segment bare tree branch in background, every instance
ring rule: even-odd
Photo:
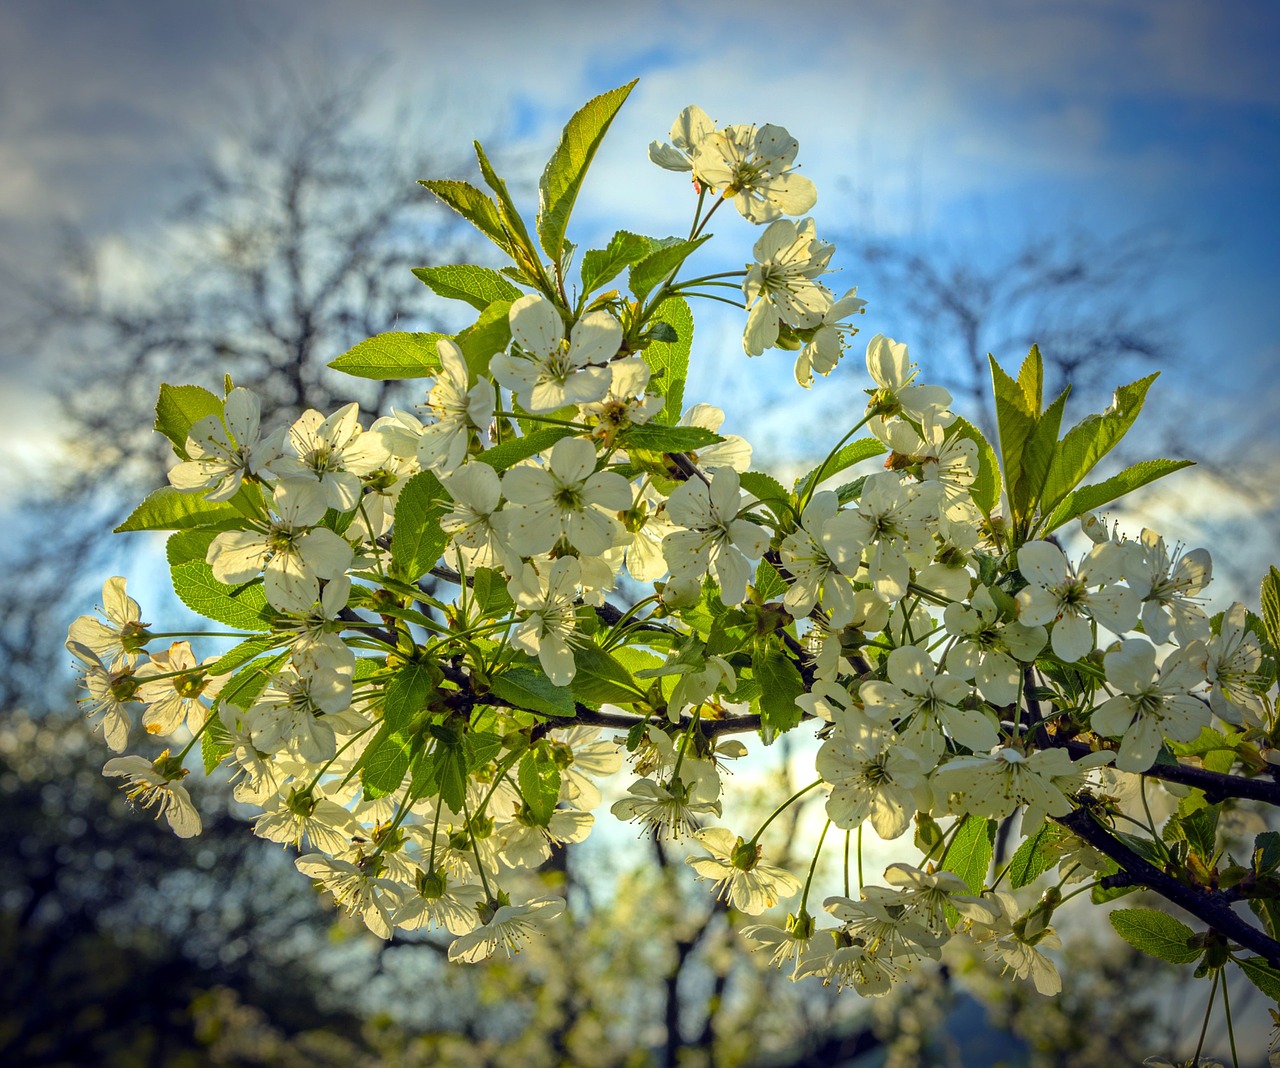
[[[428,158],[410,132],[387,145],[369,127],[370,79],[326,72],[295,79],[282,74],[272,89],[257,91],[245,123],[228,131],[201,162],[188,192],[149,248],[115,238],[94,241],[67,231],[67,272],[52,285],[31,289],[26,335],[13,342],[48,361],[72,463],[54,473],[35,507],[28,554],[17,564],[24,581],[12,590],[0,626],[0,653],[10,666],[0,682],[3,702],[39,701],[52,658],[60,651],[69,597],[82,603],[88,590],[75,579],[107,567],[102,533],[124,518],[122,502],[163,483],[172,455],[152,427],[156,392],[161,381],[195,382],[220,392],[224,373],[260,394],[264,423],[314,407],[325,411],[355,396],[369,412],[420,399],[395,383],[363,383],[327,369],[325,364],[367,336],[389,329],[437,329],[428,292],[409,272],[416,265],[468,257],[458,246],[467,239],[415,180],[452,171],[451,162]],[[404,132],[410,125],[401,115],[393,128]]]
[[[909,341],[914,358],[926,365],[928,381],[945,386],[981,417],[983,430],[995,436],[987,353],[1014,371],[1033,343],[1039,345],[1047,369],[1046,395],[1053,396],[1069,382],[1085,396],[1100,388],[1108,393],[1120,382],[1173,362],[1177,354],[1173,335],[1152,302],[1153,281],[1166,271],[1176,249],[1159,236],[1138,232],[1103,238],[1077,228],[1027,240],[1021,247],[1004,254],[897,239],[836,238],[842,247],[852,250],[861,295],[876,301],[876,317],[898,324],[898,338]]]

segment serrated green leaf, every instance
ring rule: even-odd
[[[411,272],[442,298],[465,301],[481,312],[490,305],[499,301],[514,302],[522,293],[495,270],[475,265],[457,264],[415,268]]]
[[[496,209],[503,229],[507,235],[507,251],[518,267],[532,280],[538,280],[549,292],[551,288],[524,222],[517,209],[504,180],[498,176],[479,142],[475,141],[473,145],[482,176],[496,197]]]
[[[329,363],[328,367],[356,377],[375,380],[396,380],[434,377],[439,372],[441,365],[436,342],[449,336],[438,332],[387,332],[366,339]]]
[[[554,760],[542,744],[527,751],[520,761],[517,779],[521,794],[535,821],[545,827],[557,805],[561,786],[561,776]]]
[[[1188,964],[1198,959],[1204,951],[1188,944],[1196,934],[1191,928],[1163,912],[1151,909],[1136,908],[1113,910],[1108,917],[1112,926],[1126,942],[1143,952],[1174,964]]]
[[[515,606],[507,587],[507,580],[501,573],[491,569],[479,568],[471,576],[472,581],[470,593],[474,612],[478,618],[501,618],[510,614]]]
[[[997,824],[995,820],[969,816],[956,833],[947,849],[945,862],[941,866],[962,878],[972,894],[980,894],[985,884],[994,851],[994,842]]]
[[[285,640],[272,634],[268,636],[248,638],[238,643],[205,669],[209,674],[215,676],[228,674],[271,650]]]
[[[798,497],[803,497],[818,478],[825,482],[829,478],[865,460],[885,453],[888,449],[875,438],[867,437],[858,439],[845,445],[829,460],[810,471],[795,482],[795,492]]]
[[[588,169],[614,117],[636,83],[634,81],[593,98],[574,114],[564,128],[560,141],[545,168],[539,184],[539,209],[537,227],[542,247],[553,262],[559,262],[563,251],[564,237],[572,209]]]
[[[540,714],[563,718],[573,717],[576,713],[572,692],[568,688],[558,687],[539,669],[531,667],[515,667],[491,679],[491,689],[494,695],[516,707]]]
[[[1268,640],[1273,648],[1280,649],[1280,573],[1275,566],[1271,566],[1260,587],[1261,618],[1265,627]]]
[[[629,288],[638,301],[643,302],[650,292],[678,270],[687,258],[712,236],[708,234],[692,240],[681,240],[655,249],[633,266],[628,277]]]
[[[196,493],[184,493],[168,486],[153,490],[113,532],[118,533],[140,531],[201,529],[218,531],[238,528],[245,525],[243,514],[229,502],[211,502]]]
[[[1193,465],[1193,461],[1183,460],[1154,459],[1133,464],[1112,477],[1100,483],[1082,486],[1066,496],[1040,528],[1041,536],[1046,535],[1071,520],[1103,506],[1137,489],[1174,472]]]
[[[795,664],[780,646],[771,646],[765,651],[753,650],[752,661],[753,677],[761,685],[760,708],[762,727],[766,729],[765,742],[771,741],[770,734],[782,733],[791,729],[800,722],[802,711],[795,700],[806,691],[804,680]]]
[[[1169,819],[1162,836],[1166,839],[1180,838],[1186,841],[1194,852],[1207,862],[1211,861],[1216,852],[1216,831],[1221,805],[1206,805],[1194,809],[1186,814]]]
[[[1018,485],[1022,477],[1022,456],[1026,442],[1034,430],[1036,420],[1039,414],[1038,402],[1033,406],[1022,386],[1005,372],[989,354],[998,427],[1000,449],[1006,486],[1009,490],[1010,508],[1014,511],[1013,488]]]
[[[260,659],[250,663],[235,674],[222,686],[217,698],[218,707],[232,706],[246,711],[251,708],[271,678],[289,656],[286,650],[274,656]]]
[[[506,348],[511,339],[509,316],[511,301],[499,300],[486,307],[475,323],[457,335],[455,339],[465,358],[471,378],[476,379],[488,376],[491,358]]]
[[[224,402],[209,390],[193,385],[172,386],[166,383],[161,385],[156,407],[155,429],[166,437],[174,446],[179,456],[186,458],[186,442],[191,426],[196,422],[211,415],[222,417],[224,409]]]
[[[1070,390],[1069,385],[1037,419],[1033,428],[1025,443],[1021,463],[1022,475],[1011,493],[1011,501],[1016,499],[1017,505],[1011,504],[1011,509],[1018,515],[1032,515],[1041,500],[1048,475],[1053,466],[1058,446],[1058,435],[1065,406]]]
[[[394,729],[391,724],[384,723],[362,754],[356,766],[360,774],[365,798],[370,800],[386,796],[399,789],[409,769],[415,746],[414,740],[407,733]]]
[[[1280,901],[1273,897],[1266,898],[1251,898],[1248,902],[1250,909],[1262,922],[1268,936],[1274,939],[1280,939]]]
[[[497,207],[493,201],[480,190],[463,181],[449,180],[420,180],[419,183],[431,191],[442,201],[487,236],[503,251],[510,254],[510,244],[502,224]]]
[[[694,322],[691,310],[682,297],[672,297],[663,301],[656,310],[655,318],[671,326],[676,332],[678,340],[672,342],[654,341],[643,350],[642,355],[652,372],[649,391],[663,394],[664,405],[652,422],[664,425],[673,425],[679,422],[682,412],[682,406],[694,331]]]
[[[626,231],[616,231],[605,250],[589,250],[584,254],[580,273],[584,294],[589,294],[615,278],[623,269],[639,261],[651,251],[652,244],[649,238]]]
[[[1024,397],[1024,409],[1037,419],[1042,407],[1043,377],[1043,361],[1037,345],[1033,344],[1018,373],[1017,384]]]
[[[1255,871],[1259,874],[1269,874],[1280,868],[1280,833],[1273,831],[1266,831],[1258,834],[1255,838],[1251,863]]]
[[[977,468],[974,482],[970,489],[970,497],[983,515],[989,517],[999,504],[1002,487],[1001,475],[995,449],[982,433],[973,424],[958,416],[949,431],[974,442],[978,447]]]
[[[757,593],[761,600],[767,602],[781,598],[789,587],[775,567],[767,560],[762,559],[757,567],[754,584]]]
[[[596,706],[606,703],[628,704],[644,698],[643,692],[628,670],[611,655],[594,644],[587,644],[574,648],[576,672],[571,684],[572,694],[584,703]]]
[[[1280,1003],[1280,971],[1271,965],[1264,959],[1260,957],[1237,958],[1237,962],[1250,981],[1272,1001]]]
[[[229,586],[216,580],[204,557],[215,534],[207,531],[184,531],[171,536],[167,545],[167,555],[170,561],[172,582],[175,591],[184,604],[205,617],[241,630],[256,632],[269,631],[274,614],[268,606],[260,584],[255,583],[240,587]]]
[[[208,721],[201,736],[201,753],[205,774],[210,775],[233,750],[234,745],[230,734],[217,716],[213,714]]]
[[[563,427],[550,427],[527,434],[523,437],[507,440],[481,454],[478,458],[500,473],[522,460],[551,448],[560,439],[577,433],[573,428]]]
[[[791,496],[777,480],[762,472],[748,471],[740,474],[740,485],[743,491],[751,495],[766,506],[781,521],[793,521],[790,511]]]
[[[619,438],[622,448],[631,447],[656,452],[682,453],[690,452],[724,440],[720,435],[701,427],[668,426],[651,423],[629,427]]]
[[[1015,889],[1029,884],[1057,863],[1056,845],[1061,840],[1063,833],[1055,824],[1046,821],[1035,834],[1025,839],[1015,852],[1009,864],[1010,885]]]
[[[1050,512],[1070,494],[1097,464],[1125,435],[1132,426],[1143,406],[1147,392],[1159,374],[1153,374],[1115,390],[1113,405],[1104,413],[1090,416],[1070,430],[1062,440],[1044,485],[1041,503],[1043,512]]]
[[[441,527],[439,519],[451,510],[449,495],[433,472],[422,471],[410,478],[401,490],[395,509],[391,545],[392,559],[399,576],[410,582],[415,582],[435,566],[448,541],[448,535]]]
[[[398,669],[386,684],[383,703],[383,721],[394,730],[405,730],[429,707],[436,690],[435,677],[429,666],[418,663],[410,663]]]

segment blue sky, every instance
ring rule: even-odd
[[[779,122],[799,138],[804,171],[819,185],[818,232],[846,230],[998,248],[1075,223],[1102,235],[1141,231],[1164,233],[1185,250],[1151,295],[1183,342],[1183,359],[1162,384],[1170,398],[1203,414],[1203,435],[1249,427],[1250,463],[1273,464],[1280,427],[1280,300],[1280,82],[1272,73],[1280,44],[1280,9],[1273,4],[1152,0],[925,2],[674,2],[656,4],[375,2],[355,5],[334,0],[197,3],[18,1],[0,8],[0,266],[8,279],[36,279],[51,261],[53,224],[65,219],[124,245],[157,238],[186,166],[218,139],[238,93],[281,63],[371,61],[384,68],[385,114],[403,99],[428,104],[438,141],[459,151],[478,135],[534,177],[565,119],[586,97],[640,75],[642,80],[617,121],[579,206],[580,236],[603,238],[617,226],[672,233],[686,224],[679,179],[649,166],[643,152],[686,103],[697,102],[721,122]],[[0,337],[0,427],[15,438],[36,434],[44,417],[42,371]],[[716,376],[745,373],[727,326],[700,335],[726,350]],[[722,225],[744,259],[754,234]],[[875,319],[872,301],[866,330],[901,335],[893,322]],[[0,296],[0,324],[15,311],[11,285]],[[838,284],[857,284],[847,269]]]

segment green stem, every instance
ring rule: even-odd
[[[800,906],[801,913],[806,912],[807,902],[819,857],[821,853],[826,835],[833,822],[828,818],[825,823],[812,859],[804,886]]]
[[[1198,1068],[1210,1017],[1217,991],[1218,984],[1222,977],[1222,969],[1216,969],[1214,980],[1201,1029],[1196,1049],[1192,1059],[1192,1064]]]
[[[793,803],[806,793],[821,785],[825,781],[820,778],[795,792],[773,811],[760,827],[747,844],[754,845],[758,843],[762,835],[771,822],[775,819]]]
[[[1229,999],[1229,991],[1227,979],[1224,971],[1222,981],[1222,989],[1224,1000],[1224,1009],[1233,1063],[1233,1068],[1239,1068],[1239,1064],[1231,1010]]]
[[[834,459],[841,449],[852,437],[859,430],[868,422],[872,413],[868,413],[844,435],[830,451],[816,470],[807,485],[805,491],[797,505],[797,511],[802,513],[817,486],[823,481],[824,473],[827,467]]]

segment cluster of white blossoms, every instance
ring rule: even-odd
[[[1053,892],[1026,910],[987,876],[995,825],[1018,814],[1043,872],[1061,864],[1060,882],[1115,873],[1116,866],[1057,822],[1085,810],[1105,813],[1124,778],[1186,754],[1207,733],[1265,768],[1276,752],[1275,704],[1254,619],[1241,604],[1211,622],[1201,604],[1212,571],[1206,551],[1171,552],[1153,531],[1128,541],[1085,522],[1094,546],[1079,560],[1045,537],[1054,527],[1011,491],[1002,515],[994,449],[952,410],[948,392],[920,382],[905,345],[879,335],[866,346],[867,402],[844,440],[790,491],[751,467],[750,445],[720,431],[724,413],[703,403],[681,411],[682,368],[650,347],[676,333],[659,313],[683,291],[677,267],[651,300],[608,294],[570,306],[554,289],[520,294],[497,272],[483,273],[486,330],[435,340],[417,358],[436,368],[418,409],[362,422],[354,403],[261,434],[257,399],[245,388],[203,397],[212,414],[167,429],[180,461],[125,529],[176,529],[168,551],[179,596],[244,639],[228,652],[199,662],[185,639],[162,648],[118,577],[107,581],[101,615],[80,617],[69,630],[91,720],[118,753],[142,730],[169,745],[159,757],[119,756],[105,767],[183,836],[199,831],[183,760],[198,743],[207,767],[230,766],[237,800],[256,807],[254,833],[300,850],[297,866],[377,935],[436,928],[452,936],[449,958],[468,962],[509,951],[565,905],[555,897],[512,902],[516,879],[591,832],[605,779],[628,763],[634,776],[611,812],[648,833],[689,841],[689,865],[740,913],[756,916],[801,897],[786,923],[760,923],[744,933],[793,972],[875,995],[955,936],[969,936],[1043,993],[1055,992]],[[845,341],[839,321],[862,305],[817,283],[833,254],[811,223],[777,218],[813,207],[814,187],[792,171],[796,144],[778,126],[716,128],[698,108],[686,109],[653,159],[725,198],[766,229],[745,279],[748,353],[792,339],[806,368],[830,372]],[[815,778],[748,836],[722,825],[725,765],[748,751],[731,733],[776,734],[816,727]],[[831,828],[858,836],[864,824],[891,841],[914,829],[915,862],[890,865],[885,882],[825,899],[825,927],[807,909],[819,853]],[[772,819],[813,790],[825,798],[827,827],[811,860],[765,840]],[[671,242],[639,243],[632,279]],[[836,475],[877,456],[884,466],[837,486]]]

